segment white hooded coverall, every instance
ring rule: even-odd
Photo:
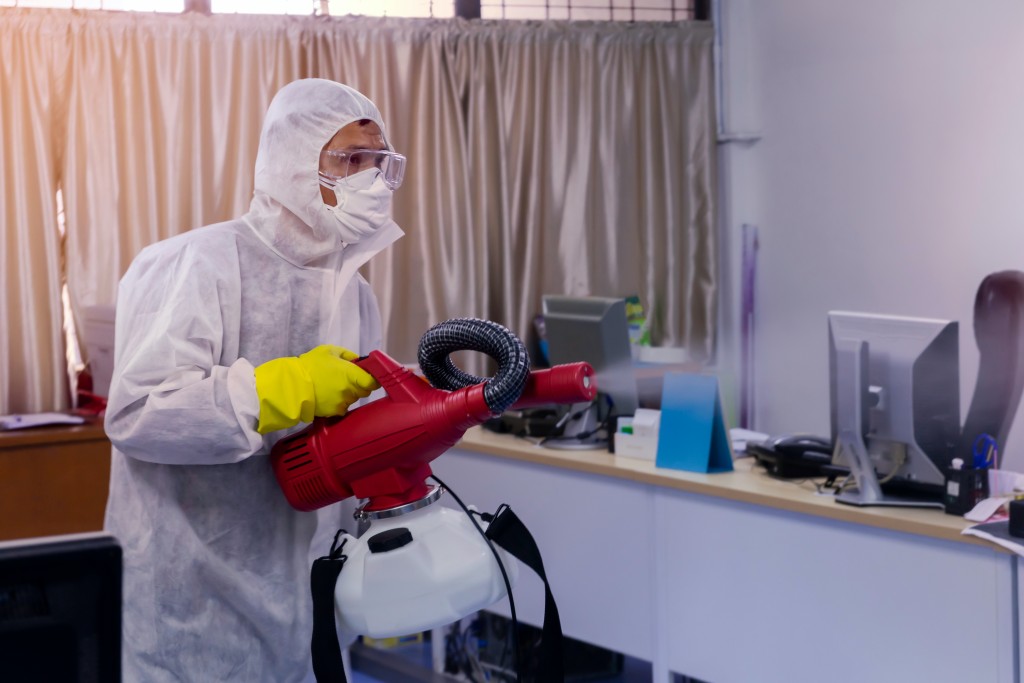
[[[313,680],[310,658],[312,619],[309,574],[312,559],[327,553],[335,530],[354,526],[339,503],[311,513],[292,510],[275,481],[267,455],[273,443],[290,431],[260,436],[254,366],[279,357],[299,355],[321,344],[337,344],[364,355],[381,344],[381,324],[376,298],[356,269],[403,234],[389,218],[370,235],[347,235],[322,201],[317,179],[320,150],[342,126],[366,118],[385,128],[375,105],[355,90],[330,81],[309,78],[286,85],[272,101],[265,118],[255,169],[255,191],[249,212],[239,219],[197,229],[148,247],[138,255],[120,283],[116,319],[115,368],[104,426],[114,447],[105,529],[120,539],[124,554],[124,682],[231,681],[281,683]]]

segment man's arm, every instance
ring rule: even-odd
[[[214,249],[191,241],[175,244],[171,241],[143,251],[121,281],[116,318],[115,365],[105,422],[106,433],[116,448],[126,455],[146,461],[173,464],[225,464],[245,459],[263,447],[263,438],[255,431],[259,407],[255,389],[254,368],[249,361],[237,357],[240,298],[237,255],[231,248]]]

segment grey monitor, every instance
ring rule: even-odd
[[[857,505],[902,505],[941,507],[943,481],[957,446],[960,433],[958,323],[943,320],[833,311],[829,313],[830,404],[835,463],[850,466],[857,490],[839,495],[836,501]],[[922,494],[898,496],[882,489],[887,485]]]
[[[604,413],[597,419],[602,420],[609,416],[631,416],[637,411],[638,399],[624,298],[583,297],[547,295],[542,298],[549,360],[552,365],[583,361],[590,363],[595,371],[599,395],[595,413],[600,409]]]

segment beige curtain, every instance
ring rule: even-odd
[[[63,344],[60,263],[60,235],[58,227],[56,198],[62,130],[59,125],[65,105],[63,66],[68,58],[64,30],[16,13],[0,22],[0,216],[4,238],[0,261],[3,287],[0,299],[0,414],[57,410],[69,406]]]
[[[263,115],[276,90],[307,72],[299,34],[294,23],[271,17],[208,17],[196,14],[172,15],[120,12],[81,12],[66,18],[71,56],[69,67],[68,139],[63,167],[63,190],[68,229],[68,282],[75,311],[85,305],[114,303],[118,281],[138,251],[152,243],[203,225],[234,218],[247,210],[252,192],[252,176]]]
[[[253,165],[263,113],[277,88],[296,77],[317,76],[349,83],[375,100],[384,114],[392,142],[411,159],[405,183],[396,197],[395,217],[408,236],[367,266],[367,274],[380,297],[389,353],[411,362],[420,335],[429,325],[453,316],[478,316],[500,321],[527,338],[543,293],[639,295],[652,312],[656,342],[687,347],[696,358],[708,358],[714,347],[715,280],[713,112],[710,27],[703,24],[540,23],[297,17],[169,15],[0,9],[1,50],[62,51],[49,81],[41,87],[43,58],[4,63],[5,77],[27,94],[14,98],[4,81],[2,160],[6,176],[39,166],[49,169],[48,183],[31,182],[42,219],[5,205],[6,262],[37,278],[40,271],[57,280],[57,242],[20,260],[11,252],[54,219],[52,196],[61,183],[67,214],[67,274],[74,307],[114,302],[117,281],[140,248],[159,239],[243,213],[251,194]],[[23,324],[18,349],[45,336],[52,377],[60,379],[59,299],[47,291],[5,291],[2,305],[48,319]],[[45,386],[45,380],[2,374],[0,396]],[[36,404],[0,404],[0,411],[60,406],[59,390],[53,389]],[[16,99],[18,109],[45,108],[27,121],[7,111]],[[45,93],[61,84],[62,97],[52,103]]]
[[[540,309],[544,293],[616,296],[639,295],[650,315],[654,343],[686,348],[695,360],[708,360],[713,352],[717,287],[714,199],[715,155],[711,26],[701,23],[486,22],[458,32],[458,79],[465,92],[474,230],[485,240],[481,279],[485,284],[482,305],[488,316],[522,332]]]

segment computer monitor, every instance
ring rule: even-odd
[[[571,446],[574,438],[582,446],[593,447],[607,441],[607,434],[602,432],[614,416],[633,416],[638,406],[637,386],[634,373],[624,298],[584,297],[544,295],[543,310],[550,365],[586,361],[594,367],[599,394],[593,405],[571,406],[562,439],[545,444],[556,446]]]
[[[835,463],[850,467],[857,489],[839,494],[836,501],[859,506],[877,505],[941,507],[945,474],[954,455],[960,432],[958,324],[953,321],[834,311],[829,313],[830,406]]]
[[[58,681],[70,683],[98,683],[121,680],[121,595],[122,559],[121,548],[113,537],[100,533],[90,533],[0,542],[0,679],[7,683],[36,683],[40,681]]]

